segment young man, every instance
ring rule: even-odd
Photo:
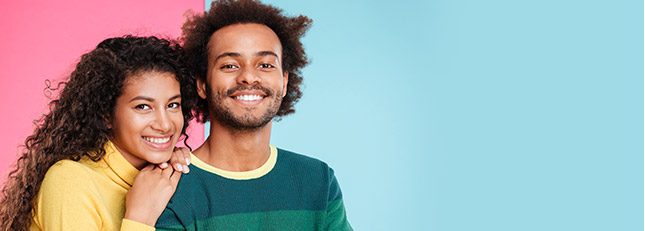
[[[300,40],[312,21],[305,16],[285,17],[279,9],[251,0],[229,1],[231,0],[214,1],[209,12],[192,18],[184,26],[185,48],[197,73],[197,90],[202,100],[197,111],[200,121],[211,121],[210,135],[202,146],[195,150],[190,173],[183,176],[173,197],[156,224],[160,230],[352,230],[346,218],[341,192],[333,171],[328,165],[318,160],[274,147],[269,144],[273,117],[286,115],[294,112],[293,106],[301,96],[300,85],[302,81],[300,70],[308,63]]]

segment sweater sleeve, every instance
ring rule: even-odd
[[[155,231],[155,228],[151,226],[141,223],[127,219],[123,219],[122,222],[120,230],[123,231]]]
[[[327,226],[326,230],[353,230],[347,219],[345,210],[342,198],[342,194],[337,179],[335,178],[333,169],[330,168],[329,171],[330,178],[328,202],[326,213],[327,213],[326,220],[327,220],[326,225]]]

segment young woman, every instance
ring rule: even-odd
[[[154,224],[174,192],[182,170],[187,171],[185,156],[189,153],[173,152],[176,143],[183,134],[187,139],[186,128],[192,116],[191,111],[196,101],[195,84],[192,74],[183,62],[183,50],[174,42],[152,37],[137,37],[127,36],[103,40],[93,51],[83,55],[57,99],[50,102],[50,112],[39,121],[33,134],[26,139],[24,150],[4,186],[0,203],[0,230],[154,230]],[[174,171],[166,162],[172,157],[171,163],[179,164]]]

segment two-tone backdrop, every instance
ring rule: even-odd
[[[357,230],[643,230],[643,1],[551,1],[466,0],[342,1],[338,0],[318,1],[272,0],[267,2],[282,8],[290,15],[304,14],[315,20],[304,41],[311,63],[304,71],[305,83],[304,96],[297,106],[296,114],[286,117],[274,126],[272,142],[280,147],[323,159],[335,169],[343,191],[350,221]],[[32,130],[32,121],[45,110],[47,99],[43,96],[44,80],[61,78],[67,75],[81,54],[89,50],[105,37],[126,34],[166,34],[174,37],[179,36],[185,10],[204,10],[209,1],[135,1],[116,0],[55,3],[44,1],[3,1],[0,8],[0,98],[4,102],[0,108],[0,173],[5,174],[15,158],[17,147]],[[203,127],[193,126],[194,144],[199,144]]]

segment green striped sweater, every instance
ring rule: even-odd
[[[190,173],[183,175],[175,193],[156,224],[157,230],[324,230],[353,230],[347,220],[339,186],[332,169],[322,161],[271,146],[271,154],[268,161],[258,169],[246,172],[232,172],[212,167],[192,155],[192,164]]]

